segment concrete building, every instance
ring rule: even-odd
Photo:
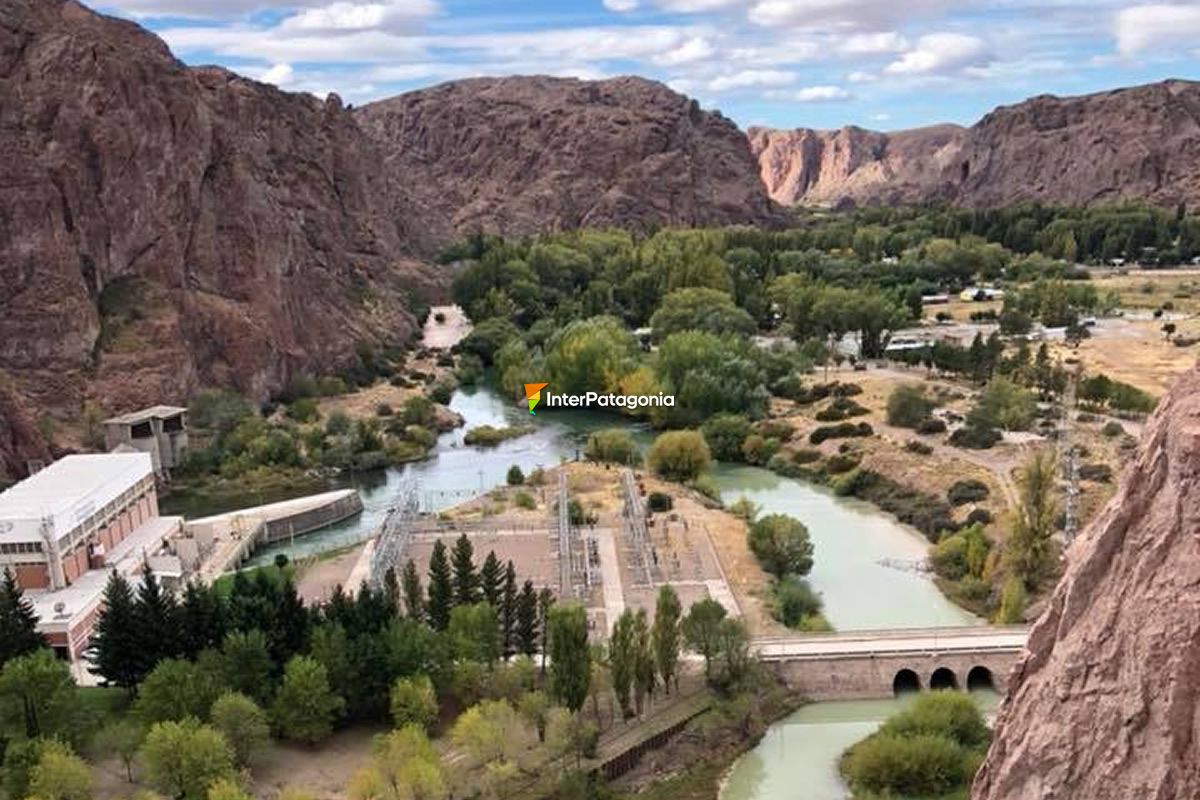
[[[169,477],[171,470],[181,465],[188,446],[187,408],[160,405],[105,420],[104,425],[106,446],[109,451],[114,451],[123,446],[147,453],[151,456],[155,475],[161,478]]]
[[[170,553],[168,543],[182,528],[181,517],[159,517],[154,473],[150,454],[136,453],[67,456],[0,494],[0,569],[10,569],[33,603],[39,618],[39,629],[61,657],[79,664],[101,606],[109,572],[115,570],[134,578],[147,562],[155,572],[170,577],[182,575],[178,559]]]

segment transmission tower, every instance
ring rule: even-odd
[[[1079,452],[1074,440],[1073,434],[1077,385],[1079,374],[1078,368],[1069,373],[1063,401],[1063,425],[1059,441],[1060,457],[1065,485],[1064,512],[1064,539],[1068,545],[1072,542],[1078,530],[1079,518],[1078,509],[1080,493],[1079,485],[1078,462]]]
[[[399,574],[401,557],[408,545],[412,532],[412,525],[419,512],[419,481],[410,477],[403,480],[397,491],[394,503],[388,510],[380,526],[375,550],[372,556],[371,569],[371,583],[377,589],[382,587],[385,576],[390,568]]]

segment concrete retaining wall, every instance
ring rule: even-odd
[[[933,689],[934,674],[938,673],[938,688],[945,687],[950,680],[955,688],[966,689],[973,670],[975,680],[987,678],[999,693],[1006,693],[1009,674],[1021,653],[988,651],[979,653],[874,655],[827,657],[774,662],[772,666],[789,687],[811,700],[882,699],[894,696],[897,676],[904,670],[912,671],[921,689]]]

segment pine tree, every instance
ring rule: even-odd
[[[142,571],[142,582],[138,589],[135,610],[135,617],[138,628],[136,634],[139,640],[137,655],[140,659],[142,675],[147,674],[163,659],[176,657],[179,653],[178,607],[172,594],[164,589],[148,565],[144,564]]]
[[[451,571],[444,543],[439,539],[434,546],[429,566],[428,579],[429,579],[427,612],[430,626],[436,630],[445,630],[449,623],[450,612],[454,601]]]
[[[682,614],[682,608],[677,594],[671,586],[665,585],[660,588],[657,600],[655,618],[652,631],[654,658],[659,674],[668,695],[673,679],[678,689],[678,664],[680,656],[680,622]]]
[[[517,599],[516,624],[514,633],[516,645],[519,652],[531,657],[538,651],[539,641],[539,631],[538,624],[539,618],[538,595],[531,580],[526,580],[520,594]]]
[[[3,571],[3,579],[0,583],[0,667],[12,659],[35,651],[44,645],[43,637],[37,632],[37,616],[32,604],[25,596],[12,571],[6,568]]]
[[[456,605],[472,605],[479,601],[479,579],[473,559],[474,551],[470,541],[464,532],[455,543],[451,557],[453,573],[454,601]]]
[[[515,651],[515,633],[517,622],[518,595],[515,566],[511,560],[507,562],[503,589],[501,595],[499,614],[501,627],[501,640],[504,656],[509,658]]]
[[[225,610],[223,601],[213,588],[193,581],[186,586],[180,607],[179,622],[180,645],[181,655],[193,661],[203,649],[219,647],[225,635]]]
[[[404,604],[407,615],[411,620],[424,621],[425,612],[424,593],[419,574],[414,561],[409,559],[404,568],[401,579],[402,592],[404,599]]]
[[[390,608],[398,615],[401,607],[401,592],[399,580],[394,567],[389,566],[385,573],[383,581],[384,587],[384,593]]]
[[[126,688],[131,694],[149,670],[144,668],[144,661],[139,650],[141,646],[137,605],[131,585],[123,576],[114,571],[110,576],[103,598],[103,606],[92,634],[89,658],[92,664],[92,672],[102,677],[109,683]]]
[[[276,626],[272,634],[272,655],[277,664],[285,664],[295,655],[307,651],[308,645],[311,619],[308,611],[305,607],[290,576],[287,576],[280,590],[280,600],[276,616]]]
[[[504,569],[493,551],[489,551],[480,573],[480,585],[484,601],[490,605],[499,612],[504,578]]]

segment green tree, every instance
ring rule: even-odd
[[[1011,575],[1004,581],[1001,592],[1000,603],[994,621],[998,624],[1018,624],[1023,621],[1027,600],[1027,595],[1024,582],[1018,575]]]
[[[191,662],[173,659],[166,659],[159,662],[142,683],[134,709],[140,719],[147,724],[172,720],[178,721],[190,717],[206,719],[214,701],[223,689],[213,680],[214,676],[204,673]]]
[[[424,621],[425,613],[424,591],[418,571],[414,561],[410,558],[406,563],[401,576],[401,590],[403,597],[406,614],[411,620]]]
[[[65,745],[55,741],[48,741],[41,747],[37,762],[30,772],[29,789],[30,795],[41,800],[92,800],[92,775],[88,765]]]
[[[217,730],[193,719],[178,722],[172,721],[157,723],[149,730],[140,752],[146,782],[159,791],[178,800],[205,800],[209,787],[220,780],[233,779],[235,775],[233,754],[226,740]]]
[[[675,395],[674,408],[656,410],[661,418],[675,426],[696,426],[718,412],[742,413],[755,420],[765,413],[769,398],[763,366],[764,354],[747,339],[729,336],[723,337],[696,331],[673,334],[662,343],[653,361],[654,372],[666,393]]]
[[[272,677],[275,667],[269,652],[266,636],[259,629],[246,632],[234,632],[227,635],[221,647],[221,659],[222,673],[228,688],[246,695],[262,704],[270,697],[272,686]]]
[[[617,428],[597,431],[590,434],[584,449],[584,455],[590,461],[614,463],[628,465],[635,463],[639,457],[639,448],[632,436],[627,430]]]
[[[256,800],[253,796],[246,792],[238,781],[230,778],[223,778],[214,782],[207,791],[206,800]]]
[[[648,452],[647,459],[650,468],[657,474],[669,480],[684,482],[694,479],[709,467],[712,461],[709,448],[702,435],[696,431],[670,431],[659,435]]]
[[[429,741],[424,731],[417,726],[408,725],[377,738],[371,764],[354,774],[347,792],[350,800],[445,800],[449,795],[446,778],[437,753]]]
[[[147,728],[135,719],[127,717],[109,723],[98,732],[95,741],[95,746],[100,752],[117,756],[124,767],[127,781],[132,783],[134,779],[133,766],[137,758],[139,750],[147,734]]]
[[[144,662],[138,650],[140,645],[136,613],[136,603],[132,588],[127,579],[114,570],[110,575],[103,597],[102,606],[91,639],[89,655],[93,672],[112,684],[126,688],[131,695],[149,669],[143,670]]]
[[[454,603],[454,584],[446,548],[442,540],[437,540],[434,545],[429,565],[428,580],[428,599],[427,610],[430,626],[435,630],[445,630],[449,623],[451,609]]]
[[[499,626],[494,608],[486,602],[456,606],[452,611],[447,633],[457,657],[487,665],[493,664],[500,655]]]
[[[179,652],[179,621],[178,607],[173,594],[163,587],[147,563],[143,566],[141,583],[138,588],[134,616],[137,627],[136,635],[141,674],[147,675],[159,661],[177,656]]]
[[[681,624],[681,630],[689,648],[701,655],[704,659],[706,678],[711,682],[713,678],[712,668],[714,660],[720,653],[720,624],[727,614],[726,608],[710,597],[693,604]]]
[[[678,686],[678,667],[680,656],[680,622],[682,611],[678,595],[670,585],[663,585],[659,590],[652,633],[654,660],[666,691],[669,695],[672,681]]]
[[[506,659],[516,651],[516,632],[517,634],[519,604],[516,574],[514,563],[510,559],[506,565],[499,609],[501,650]]]
[[[1036,588],[1053,566],[1053,537],[1058,511],[1056,499],[1057,463],[1053,453],[1037,453],[1023,468],[1019,482],[1019,501],[1005,546],[1005,562],[1009,569],[1029,587]]]
[[[916,385],[902,385],[896,387],[889,396],[887,404],[887,420],[890,425],[915,429],[932,414],[935,404],[926,395],[923,389]]]
[[[627,607],[614,623],[609,642],[609,662],[611,670],[613,689],[624,718],[633,716],[632,691],[635,678],[637,659],[633,611]]]
[[[495,609],[500,608],[504,577],[503,568],[494,551],[489,551],[479,574],[479,584],[483,600]]]
[[[577,604],[550,607],[546,620],[551,671],[550,690],[555,698],[573,712],[578,712],[588,696],[591,651],[588,645],[588,632],[586,610]]]
[[[285,668],[283,681],[272,705],[272,717],[285,738],[312,744],[321,741],[331,733],[333,721],[344,706],[344,700],[331,691],[325,666],[314,659],[304,656],[294,656]]]
[[[517,651],[531,657],[538,652],[539,638],[539,626],[538,597],[531,580],[526,580],[517,601],[516,624],[514,633]]]
[[[787,576],[777,582],[774,588],[774,616],[789,628],[804,630],[819,630],[828,628],[823,619],[817,616],[821,613],[822,603],[820,597],[807,582],[794,576]]]
[[[471,605],[478,602],[480,594],[479,578],[474,561],[474,549],[469,539],[464,532],[456,541],[451,556],[451,564],[453,572],[454,601],[455,605]]]
[[[539,743],[544,743],[546,738],[546,730],[549,718],[549,714],[553,706],[548,696],[540,690],[530,690],[521,696],[518,703],[518,710],[520,714],[537,732]]]
[[[648,619],[644,608],[639,608],[634,619],[633,637],[634,643],[634,693],[636,713],[640,716],[643,712],[647,696],[652,698],[656,684],[656,674],[654,656]]]
[[[557,394],[583,394],[590,391],[606,393],[616,389],[619,380],[635,368],[640,350],[635,338],[617,318],[605,316],[574,321],[553,335],[546,346],[546,358],[547,378]]]
[[[742,336],[751,336],[757,327],[751,315],[736,305],[728,293],[710,288],[694,287],[672,291],[664,297],[659,308],[650,319],[654,341],[661,342],[671,334],[691,330],[703,331],[712,334],[734,334]]]
[[[484,782],[494,795],[501,795],[500,788],[516,775],[516,759],[523,747],[526,736],[520,717],[508,702],[488,700],[472,707],[461,715],[453,727],[451,736],[455,746],[461,749],[475,763],[483,767],[485,772]]]
[[[407,725],[415,725],[427,732],[437,720],[438,712],[438,704],[433,685],[428,676],[422,674],[397,679],[390,692],[390,710],[395,727],[402,728]]]
[[[72,726],[78,704],[78,692],[66,663],[56,659],[49,649],[40,649],[29,654],[12,659],[0,671],[0,734],[10,739],[22,737],[32,739],[73,733]]]
[[[722,412],[711,417],[703,423],[701,430],[713,457],[720,461],[737,462],[743,460],[743,444],[753,431],[752,423],[744,415]]]
[[[524,474],[519,465],[513,464],[509,469],[506,475],[506,481],[509,486],[519,486],[524,484],[525,480]]]
[[[44,643],[42,636],[37,630],[37,616],[32,604],[25,596],[12,571],[5,566],[0,584],[0,667],[12,659],[32,652],[42,647]]]
[[[1030,393],[1007,378],[998,377],[991,380],[980,394],[977,403],[968,416],[968,422],[975,426],[1017,431],[1028,429],[1036,415],[1037,409],[1036,401]]]
[[[758,519],[750,525],[748,536],[749,546],[766,571],[778,578],[791,574],[803,576],[808,574],[813,565],[813,548],[807,528],[799,521],[787,515],[771,514]]]
[[[224,736],[232,751],[235,764],[240,767],[248,767],[267,744],[270,733],[269,721],[266,712],[250,698],[238,692],[225,692],[211,705],[211,724]]]
[[[204,649],[219,647],[225,635],[225,612],[224,603],[214,587],[205,585],[197,581],[191,581],[185,588],[179,610],[179,624],[181,655],[193,661]]]

